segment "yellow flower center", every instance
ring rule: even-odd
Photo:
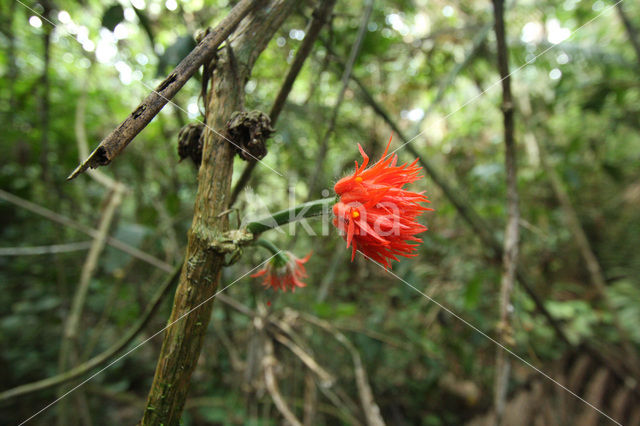
[[[354,219],[358,218],[360,215],[359,211],[357,210],[353,210],[351,214]]]
[[[363,181],[363,178],[361,177],[356,177],[355,180],[355,182],[360,183],[364,182]]]

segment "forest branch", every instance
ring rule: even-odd
[[[293,8],[294,0],[275,0],[254,5],[247,18],[241,22],[233,39],[219,55],[211,77],[212,84],[206,98],[206,121],[208,125],[205,134],[193,219],[181,276],[169,321],[172,325],[166,331],[147,402],[140,425],[175,424],[179,422],[190,386],[191,376],[197,364],[210,318],[213,304],[205,302],[213,297],[218,286],[224,262],[224,254],[210,249],[197,233],[205,230],[210,235],[220,235],[228,231],[228,215],[224,214],[228,209],[235,148],[212,129],[224,129],[234,112],[244,110],[244,85],[259,55]]]
[[[78,358],[76,350],[78,346],[78,333],[83,310],[86,302],[90,283],[98,264],[99,258],[105,247],[108,233],[116,211],[122,200],[123,187],[116,183],[106,196],[106,204],[102,211],[98,228],[98,233],[94,239],[92,244],[83,264],[78,284],[76,288],[70,310],[66,319],[60,346],[58,363],[59,371],[63,372],[67,370],[69,364],[76,362]],[[68,414],[67,408],[70,401],[64,399],[59,406],[61,415],[58,423],[64,424],[69,421],[65,418]],[[67,389],[62,386],[58,392],[59,396],[64,394]]]
[[[173,274],[167,278],[164,282],[157,290],[151,298],[149,303],[140,317],[132,327],[114,344],[103,352],[87,361],[65,372],[49,378],[23,385],[4,391],[0,393],[0,402],[1,402],[47,389],[57,386],[78,378],[84,375],[94,369],[108,362],[121,352],[127,345],[133,341],[144,328],[155,313],[163,300],[179,277],[180,267],[174,269]],[[103,369],[116,362],[117,360],[103,368]]]
[[[335,104],[332,111],[329,121],[319,145],[318,151],[316,155],[316,161],[313,174],[308,183],[309,188],[308,193],[308,199],[313,199],[314,194],[322,174],[325,158],[328,151],[329,140],[334,131],[339,113],[340,108],[342,104],[354,66],[364,39],[366,35],[367,27],[372,12],[374,0],[367,0],[365,8],[356,37],[352,46],[341,77],[341,87]]]
[[[265,355],[262,361],[262,365],[264,370],[265,383],[271,397],[278,410],[287,421],[289,423],[293,426],[302,426],[302,424],[295,416],[284,400],[278,389],[277,382],[275,377],[274,368],[277,362],[274,355],[273,342],[269,339],[265,339]]]
[[[203,39],[158,86],[142,102],[126,119],[103,140],[87,159],[76,168],[67,179],[71,180],[89,168],[95,168],[109,164],[114,158],[122,152],[138,133],[140,133],[159,112],[175,95],[201,66],[211,59],[220,45],[225,41],[238,24],[257,3],[253,0],[241,0],[218,25],[206,35]]]
[[[277,121],[287,99],[299,74],[319,35],[322,28],[329,18],[335,4],[335,0],[322,0],[312,14],[312,18],[305,31],[305,36],[300,47],[297,51],[287,74],[282,84],[270,111],[269,115],[271,119],[271,126],[275,127]],[[232,191],[229,205],[233,206],[239,194],[248,183],[251,175],[257,164],[256,160],[250,160],[246,166]]]
[[[46,218],[52,221],[77,230],[93,238],[97,236],[99,231],[84,225],[71,219],[29,201],[23,199],[1,189],[0,190],[0,198],[17,206],[23,208]],[[174,268],[167,263],[122,241],[108,236],[106,240],[107,244],[115,248],[149,264],[166,272],[171,272]]]
[[[514,107],[511,90],[509,66],[509,56],[508,47],[506,42],[504,16],[504,0],[493,0],[494,16],[494,29],[496,34],[497,50],[497,64],[502,86],[502,107],[504,127],[505,161],[507,196],[507,220],[503,245],[502,272],[500,290],[500,319],[498,329],[498,340],[507,346],[512,339],[512,334],[510,322],[511,312],[511,297],[517,272],[519,236],[519,200],[517,188],[517,165],[516,160],[517,150],[514,133]],[[497,350],[494,390],[494,407],[496,415],[496,425],[502,424],[502,419],[506,402],[507,390],[510,367],[510,360],[501,348]]]

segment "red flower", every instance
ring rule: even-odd
[[[357,250],[388,268],[392,267],[390,260],[398,260],[397,256],[414,257],[417,245],[422,240],[414,236],[428,229],[415,220],[423,211],[432,210],[419,204],[430,201],[422,192],[418,193],[403,189],[404,185],[423,178],[419,173],[422,168],[416,165],[418,160],[397,166],[397,154],[388,155],[391,138],[382,158],[368,169],[369,158],[358,143],[363,160],[361,167],[356,160],[354,174],[339,180],[333,189],[341,198],[333,207],[335,225],[341,232],[347,243],[347,248],[352,245],[352,262]]]
[[[290,288],[293,293],[296,287],[306,287],[305,283],[300,280],[307,277],[307,274],[304,265],[309,259],[312,253],[301,259],[297,258],[292,252],[279,252],[271,261],[267,262],[261,270],[250,276],[254,278],[264,276],[262,284],[265,288],[270,287],[277,291],[279,289],[285,292]]]

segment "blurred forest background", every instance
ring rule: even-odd
[[[337,1],[334,9],[310,0],[297,2],[257,60],[245,87],[245,109],[269,112],[314,20],[325,19],[278,118],[263,165],[258,164],[234,205],[241,219],[332,194],[335,181],[353,170],[358,141],[377,160],[393,131],[392,149],[419,135],[398,151],[401,162],[419,158],[429,169],[414,190],[426,191],[435,209],[419,219],[429,227],[417,257],[393,264],[393,276],[361,256],[350,262],[350,251],[332,226],[328,236],[311,236],[301,227],[269,232],[265,238],[301,257],[312,250],[306,288],[276,294],[245,275],[267,258],[262,250],[247,246],[240,261],[223,270],[219,289],[233,284],[216,298],[182,417],[182,424],[396,424],[400,425],[493,424],[497,346],[490,336],[585,400],[581,400],[511,355],[503,424],[613,424],[599,409],[622,424],[640,424],[640,78],[640,3],[632,1],[548,0],[506,1],[504,16],[515,116],[520,216],[520,254],[518,278],[509,304],[510,324],[500,322],[501,251],[507,215],[503,107],[492,2],[464,0]],[[204,118],[202,71],[198,72],[113,163],[69,182],[64,179],[196,45],[195,34],[222,21],[235,3],[227,0],[2,1],[0,28],[0,128],[0,424],[20,423],[167,325],[175,289],[170,277],[184,256],[198,182],[191,160],[179,161],[177,150],[179,129]],[[33,424],[86,425],[135,424],[142,415],[162,343],[162,332],[32,419]],[[71,381],[57,382],[61,373],[78,366],[87,367]],[[248,163],[236,157],[233,172],[234,186]],[[322,223],[310,220],[319,235]]]

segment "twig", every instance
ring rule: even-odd
[[[222,326],[219,321],[214,321],[213,325],[214,331],[216,335],[229,354],[229,359],[230,359],[233,370],[237,371],[241,371],[243,366],[243,362],[231,340]]]
[[[322,367],[317,362],[314,358],[298,345],[281,333],[276,332],[273,333],[273,337],[290,350],[314,373],[318,376],[321,386],[330,386],[336,379]]]
[[[342,399],[329,386],[323,386],[321,382],[319,387],[321,391],[337,408],[344,419],[348,419],[348,423],[356,425],[361,423],[352,413],[352,409],[346,405],[353,406],[354,412],[357,407],[341,391]],[[271,316],[260,315],[246,306],[232,298],[223,294],[219,294],[216,298],[244,315],[254,318],[259,316],[261,321],[266,321],[276,327],[283,332],[291,336],[291,334],[282,322],[276,320]],[[297,318],[299,315],[298,311],[288,310],[289,316]],[[247,361],[247,370],[251,369],[250,355]],[[349,403],[347,404],[341,400],[343,399]],[[337,387],[334,383],[332,387]]]
[[[354,425],[358,425],[362,424],[362,421],[356,418],[351,412],[352,411],[331,388],[326,388],[320,386],[319,389],[332,404],[337,407],[337,408],[343,416],[349,420],[347,424]],[[354,411],[358,408],[354,405]]]
[[[255,5],[255,0],[241,0],[229,13],[178,65],[155,90],[150,93],[134,111],[114,130],[106,137],[84,162],[77,167],[67,179],[73,179],[90,167],[95,168],[109,164],[159,112],[175,95],[201,66],[211,59],[220,45],[231,33],[239,23]]]
[[[98,232],[92,243],[82,268],[79,282],[75,292],[70,311],[66,321],[59,352],[59,360],[58,365],[59,371],[63,372],[67,370],[67,366],[76,359],[75,350],[81,315],[85,304],[90,282],[98,263],[98,259],[105,246],[107,235],[117,208],[122,200],[122,189],[120,185],[116,184],[107,196],[107,200],[99,221]],[[63,400],[59,407],[61,413],[67,413],[68,400]],[[68,423],[68,419],[64,419],[66,415],[61,415],[59,419],[62,424]],[[67,389],[61,386],[58,396],[64,394]]]
[[[344,259],[344,253],[340,250],[334,250],[334,253],[329,264],[327,272],[323,277],[319,286],[319,289],[316,296],[316,302],[323,302],[326,298],[332,285],[334,284],[336,273],[338,269],[337,267],[339,262]]]
[[[630,336],[622,325],[617,311],[610,300],[604,273],[581,224],[578,215],[564,186],[554,167],[549,162],[546,148],[533,133],[528,133],[524,136],[532,141],[538,150],[541,164],[564,213],[564,217],[569,230],[585,264],[591,281],[601,299],[604,303],[612,317],[614,325],[621,339],[621,343],[626,353],[621,362],[637,377],[639,372],[637,365],[637,354],[630,343]],[[522,110],[531,111],[528,101]],[[531,117],[527,117],[529,122]]]
[[[474,37],[472,45],[462,61],[456,64],[439,86],[435,97],[426,111],[421,121],[424,122],[426,118],[430,116],[433,111],[441,102],[448,88],[452,86],[460,72],[470,64],[484,43],[494,24],[493,22],[489,22],[480,28],[476,36]]]
[[[0,248],[0,256],[24,256],[48,254],[63,253],[85,250],[91,246],[92,242],[90,241],[85,241],[81,242],[78,242],[62,244],[58,244],[45,246],[21,247],[4,247]]]
[[[172,217],[168,211],[163,199],[159,197],[153,196],[151,202],[153,203],[154,207],[158,214],[159,229],[158,234],[163,236],[166,259],[172,262],[178,261],[182,255],[181,250],[176,231],[173,225]]]
[[[312,49],[313,45],[317,39],[322,28],[327,21],[334,7],[336,0],[321,0],[312,15],[312,18],[305,31],[305,36],[293,60],[288,72],[270,111],[271,125],[274,126],[277,121],[295,81],[304,63]]]
[[[66,339],[75,340],[79,325],[81,313],[86,299],[89,283],[98,263],[98,259],[105,245],[108,232],[115,212],[122,199],[122,191],[117,184],[110,195],[100,220],[97,234],[92,244],[82,269],[79,283],[65,329],[64,335]]]
[[[271,126],[274,127],[276,123],[298,75],[314,44],[317,39],[321,29],[328,19],[335,4],[335,0],[322,0],[312,14],[312,18],[307,27],[304,38],[295,56],[283,83],[279,91],[269,114],[271,121]],[[246,186],[257,163],[255,160],[251,160],[246,166],[232,191],[229,205],[232,207],[243,188]]]
[[[109,322],[110,316],[111,313],[119,301],[119,294],[125,275],[123,273],[122,276],[117,278],[115,283],[110,286],[109,293],[100,317],[91,330],[89,339],[84,345],[80,360],[83,362],[90,358],[99,341],[101,340],[103,332]]]
[[[361,402],[367,424],[377,426],[384,425],[384,421],[381,416],[379,407],[374,399],[360,355],[358,351],[345,335],[335,328],[328,322],[299,311],[300,318],[323,329],[333,335],[347,350],[351,355],[354,365],[354,372]]]
[[[335,325],[336,329],[340,330],[354,333],[361,334],[370,338],[376,340],[389,346],[398,349],[406,351],[410,351],[414,349],[408,342],[401,342],[389,337],[382,333],[368,329],[359,327],[354,324],[344,323],[345,324]]]
[[[75,379],[108,362],[122,351],[127,345],[133,341],[136,337],[144,328],[155,313],[162,301],[178,278],[181,268],[180,267],[173,269],[173,272],[158,289],[151,299],[144,312],[134,325],[124,334],[122,338],[109,348],[100,354],[81,364],[65,372],[49,378],[23,385],[4,391],[0,393],[0,401],[4,401],[54,387]]]
[[[505,158],[507,197],[507,221],[505,232],[503,254],[503,265],[500,294],[500,320],[498,330],[498,340],[506,344],[508,340],[512,340],[510,323],[511,311],[511,295],[516,277],[518,257],[519,231],[519,218],[520,214],[518,202],[516,157],[517,151],[514,134],[514,108],[511,91],[510,77],[508,61],[509,57],[505,34],[504,11],[504,0],[493,0],[494,16],[494,29],[496,34],[498,66],[502,87],[502,106],[504,125]],[[506,397],[510,366],[510,362],[504,350],[498,349],[497,353],[494,390],[494,406],[496,414],[495,421],[497,426],[501,424],[506,402]]]
[[[328,149],[329,139],[333,132],[335,127],[341,105],[343,101],[352,71],[366,33],[368,23],[372,12],[374,0],[367,0],[367,1],[358,32],[345,66],[341,79],[341,88],[330,118],[329,123],[322,139],[319,145],[319,149],[316,155],[316,161],[315,170],[313,176],[309,181],[309,188],[308,199],[313,199],[315,190],[319,183],[318,181],[322,173],[323,165]]]
[[[222,293],[215,297],[220,301],[226,304],[244,315],[251,317],[255,317],[257,314],[252,310],[241,303],[223,293]]]
[[[297,419],[284,400],[278,389],[277,383],[273,369],[277,362],[274,355],[273,344],[270,339],[265,339],[265,354],[262,363],[264,370],[265,382],[266,386],[277,409],[290,424],[294,426],[302,426],[302,423]]]
[[[94,238],[98,235],[98,230],[91,228],[64,216],[29,201],[23,199],[1,189],[0,190],[0,198],[17,206],[23,208],[46,218],[52,221],[77,230]],[[166,272],[171,272],[174,268],[167,263],[124,242],[112,237],[106,237],[106,243],[111,246],[162,270]]]
[[[307,371],[305,375],[305,387],[303,408],[304,414],[303,418],[303,422],[305,426],[310,426],[314,424],[314,419],[317,408],[317,390],[316,386],[315,381],[311,372]]]

